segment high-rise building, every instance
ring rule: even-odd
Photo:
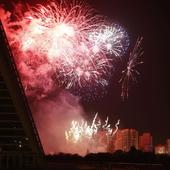
[[[123,141],[122,143],[123,140],[122,131],[119,129],[115,135],[114,139],[113,143],[114,141],[113,146],[114,144],[114,148],[115,152],[117,150],[123,150]]]
[[[145,152],[152,152],[153,150],[152,137],[150,133],[143,133],[139,138],[139,149]]]
[[[166,152],[169,156],[170,154],[170,139],[167,139],[166,144]]]
[[[126,152],[128,152],[131,148],[132,146],[136,148],[137,150],[138,148],[138,131],[134,129],[121,129],[123,130],[119,130],[116,135],[115,146],[115,150],[122,150]]]
[[[155,150],[155,154],[165,154],[166,153],[166,149],[165,145],[159,144],[160,145],[156,145],[154,149]]]
[[[32,116],[20,79],[19,75],[17,71],[13,57],[9,47],[8,42],[2,24],[0,20],[0,168],[4,168],[16,165],[16,162],[19,162],[21,167],[22,162],[25,165],[24,161],[29,161],[31,165],[33,163],[30,160],[34,161],[33,157],[39,155],[40,157],[44,154],[42,147]],[[21,158],[24,157],[24,159]]]
[[[95,136],[95,143],[96,153],[99,152],[107,152],[108,141],[107,138],[106,131],[104,130],[99,130]]]

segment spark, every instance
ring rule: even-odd
[[[93,141],[94,136],[101,130],[104,130],[106,136],[114,136],[116,133],[118,129],[118,127],[120,120],[118,120],[115,126],[115,130],[113,132],[113,128],[111,128],[111,124],[108,123],[109,119],[108,120],[108,116],[103,125],[100,120],[100,118],[97,122],[98,113],[97,112],[93,120],[91,125],[88,125],[87,121],[83,121],[83,120],[80,122],[74,120],[71,122],[71,126],[69,130],[65,131],[65,136],[66,140],[70,142],[75,144],[80,143],[87,140],[89,141],[88,144],[92,139]]]
[[[115,125],[115,129],[112,133],[112,137],[113,136],[117,133],[118,129],[118,125],[120,124],[120,120],[119,119]]]
[[[141,46],[141,45],[143,38],[141,37],[140,36],[137,40],[135,45],[134,48],[130,54],[127,64],[127,65],[126,69],[122,71],[122,76],[119,82],[123,83],[122,84],[122,89],[121,96],[123,100],[126,98],[128,98],[129,92],[129,84],[131,80],[133,83],[133,81],[137,82],[137,78],[136,76],[140,75],[139,71],[137,70],[136,69],[137,66],[143,63],[144,62],[139,60],[140,58],[143,54],[143,50]]]

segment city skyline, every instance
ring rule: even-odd
[[[115,135],[113,136],[106,134],[104,129],[99,130],[94,136],[93,138],[93,142],[92,146],[90,143],[88,150],[88,153],[92,153],[105,152],[113,153],[119,150],[121,150],[124,152],[129,152],[132,148],[133,147],[137,150],[139,150],[143,152],[149,152],[157,154],[166,154],[170,155],[170,139],[167,139],[163,142],[165,143],[154,144],[153,142],[154,138],[153,138],[151,133],[149,132],[143,132],[141,133],[136,130],[136,129],[127,128],[125,129],[119,129]]]

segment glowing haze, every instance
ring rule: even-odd
[[[79,103],[79,98],[74,96],[60,88],[62,88],[80,96],[83,97],[81,92],[85,90],[86,94],[93,96],[97,94],[97,89],[102,89],[99,91],[104,91],[105,87],[109,85],[109,80],[116,66],[115,61],[124,55],[129,45],[129,38],[127,33],[124,28],[117,24],[110,23],[103,17],[99,15],[91,8],[83,2],[73,1],[71,4],[68,0],[60,2],[50,2],[45,6],[39,4],[31,7],[27,4],[25,9],[21,4],[16,5],[15,9],[11,12],[5,11],[2,7],[0,10],[1,17],[10,45],[12,49],[18,70],[20,74],[23,85],[30,104],[37,127],[46,153],[67,152],[83,154],[86,152],[77,146],[75,151],[71,146],[67,147],[63,144],[65,140],[65,131],[69,128],[71,120],[78,122],[83,119],[83,110]],[[66,138],[69,139],[69,132],[66,132]],[[65,146],[64,150],[62,146]]]

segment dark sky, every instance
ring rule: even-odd
[[[98,111],[104,119],[108,114],[111,120],[116,121],[119,117],[121,121],[120,128],[135,128],[141,132],[152,132],[154,139],[154,143],[164,143],[166,138],[170,137],[170,124],[169,93],[169,46],[170,34],[169,29],[168,4],[161,2],[152,1],[120,0],[88,0],[89,3],[100,13],[108,17],[111,21],[120,23],[127,31],[130,37],[131,46],[135,43],[136,38],[139,36],[144,36],[143,44],[144,54],[142,59],[145,63],[137,68],[141,74],[138,79],[138,83],[134,84],[130,87],[129,98],[123,102],[120,97],[120,91],[121,93],[120,85],[117,83],[120,77],[120,69],[114,74],[111,87],[109,87],[109,93],[101,100],[91,103],[84,104],[85,109],[90,112],[94,111],[94,112]],[[7,0],[0,0],[1,4],[5,2],[7,5]],[[12,0],[8,2],[9,5],[12,1]],[[35,2],[40,2],[39,0]]]

